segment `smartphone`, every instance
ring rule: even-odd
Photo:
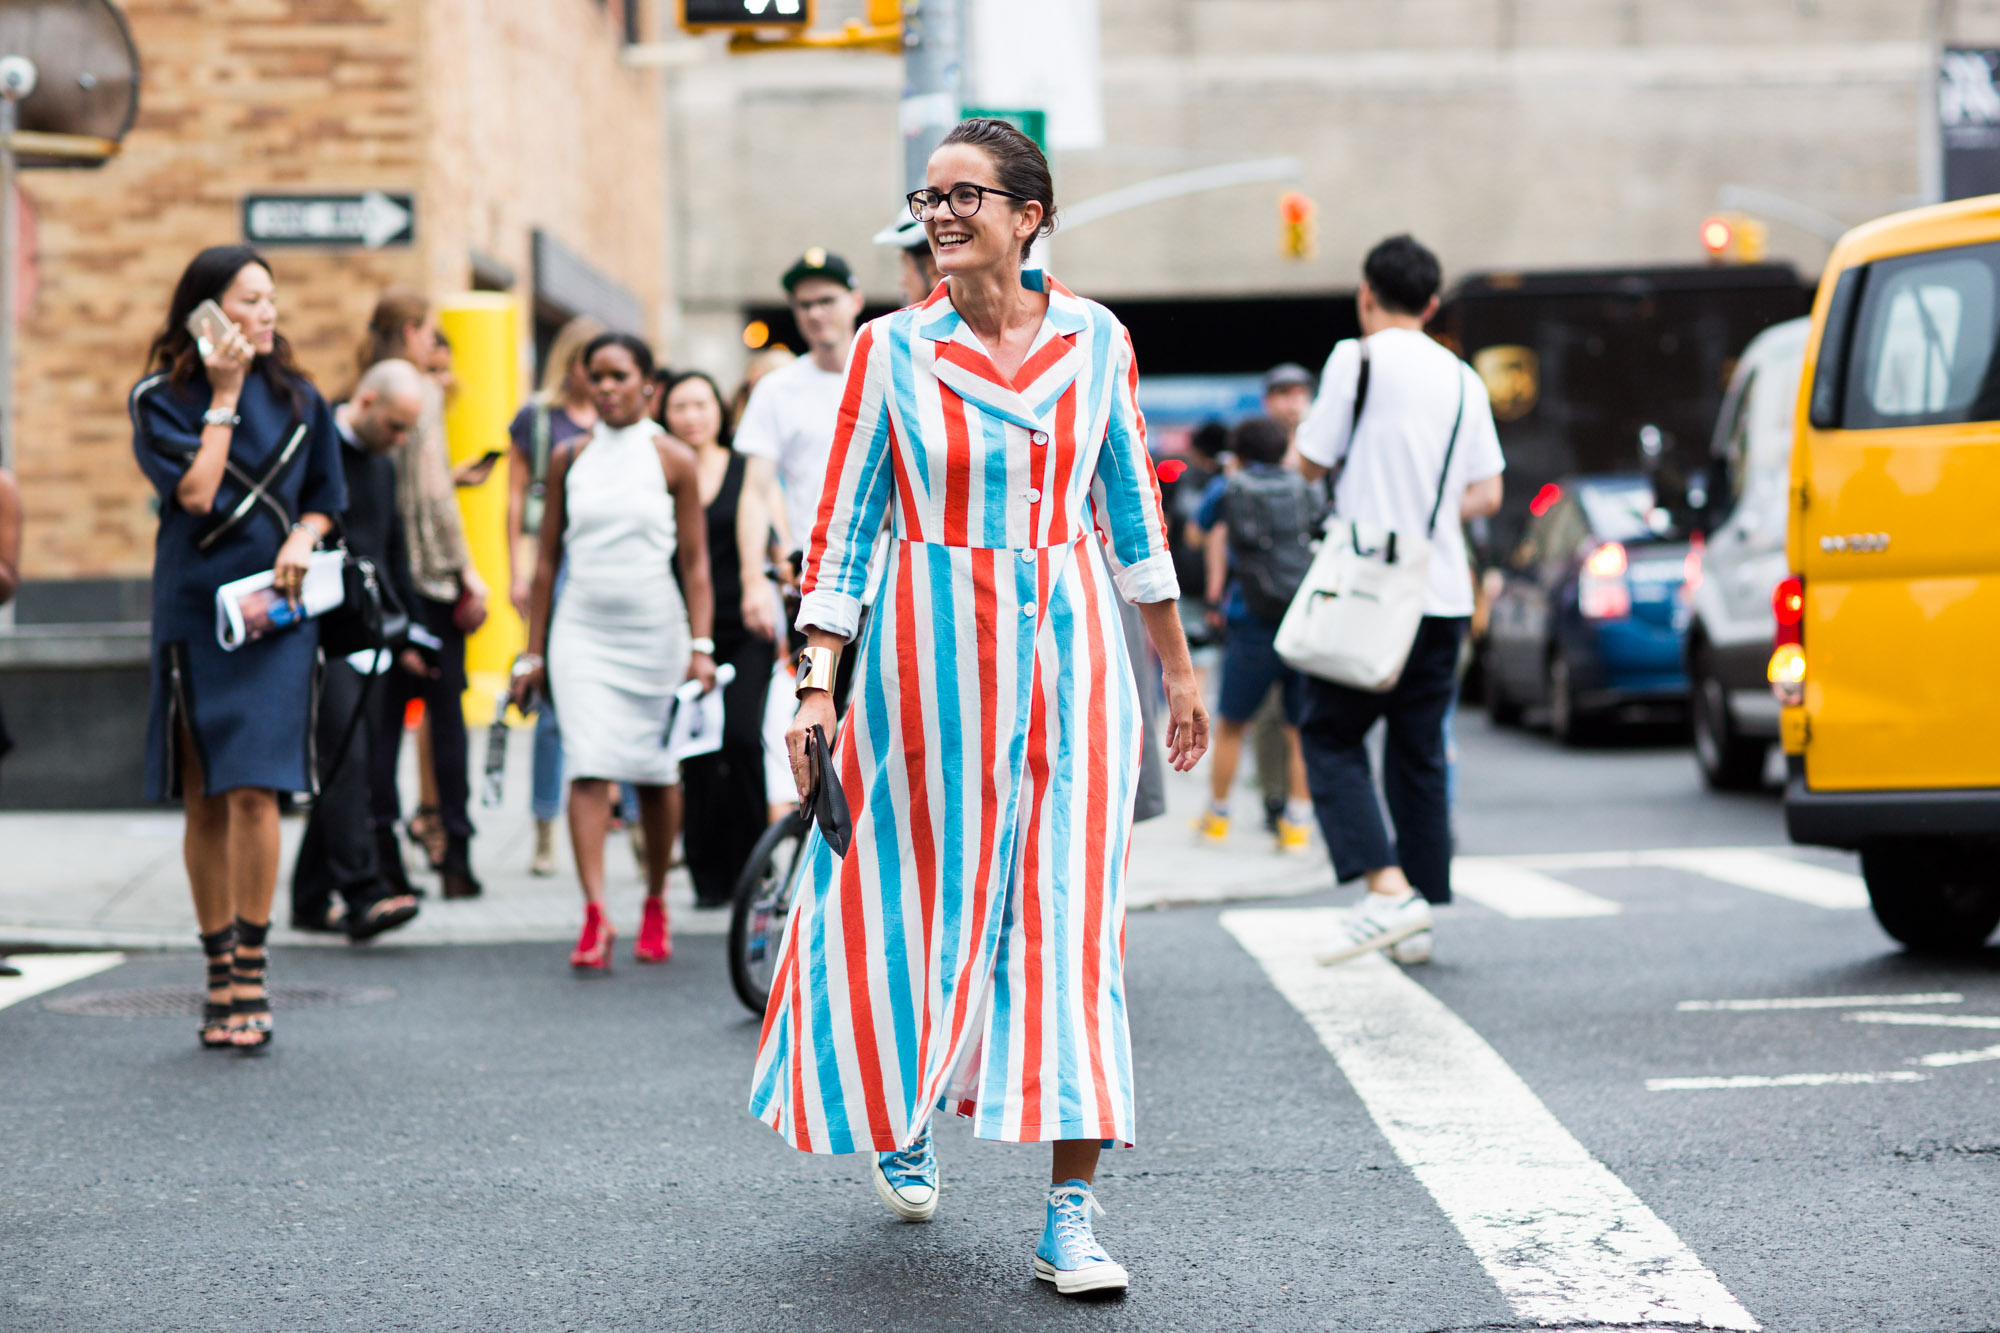
[[[233,326],[232,322],[216,301],[209,299],[202,302],[190,313],[186,327],[196,344],[199,355],[205,360],[211,356]]]
[[[497,463],[503,455],[504,451],[497,449],[492,449],[485,452],[479,459],[475,460],[474,466],[480,468],[489,468]]]

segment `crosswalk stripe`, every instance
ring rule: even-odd
[[[1510,917],[1520,919],[1544,919],[1596,917],[1618,914],[1622,909],[1617,903],[1585,891],[1539,871],[1509,861],[1480,857],[1457,857],[1452,864],[1452,891]]]
[[[106,970],[123,962],[123,954],[114,952],[18,955],[7,959],[24,974],[18,978],[0,978],[0,1010],[35,995]]]
[[[1846,1015],[1847,1021],[1889,1025],[1994,1029],[2000,1029],[2000,1016],[1976,1015],[1880,1012],[1860,1012]]]
[[[1953,992],[1927,992],[1885,995],[1851,996],[1816,996],[1680,1001],[1676,1007],[1680,1012],[1795,1010],[1841,1008],[1865,1008],[1894,1005],[1930,1005],[1963,1003],[1964,994]]]
[[[1807,1073],[1771,1076],[1753,1075],[1655,1078],[1646,1080],[1647,1091],[1699,1091],[1919,1082],[1927,1080],[1930,1076],[1916,1071],[1888,1071],[1882,1072],[1832,1073]]]
[[[1338,913],[1329,909],[1229,911],[1220,918],[1332,1054],[1396,1153],[1428,1190],[1521,1319],[1543,1324],[1689,1325],[1752,1331],[1761,1327],[1663,1221],[1570,1134],[1492,1047],[1440,1001],[1377,955],[1329,969],[1314,964],[1312,955],[1335,937]]]
[[[1850,910],[1868,907],[1869,901],[1864,882],[1857,876],[1753,849],[1712,848],[1668,850],[1650,853],[1651,863],[1683,870],[1721,881],[1830,910]]]

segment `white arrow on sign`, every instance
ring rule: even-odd
[[[411,222],[412,213],[377,190],[363,194],[360,211],[361,235],[364,246],[371,249],[380,248],[400,235]]]

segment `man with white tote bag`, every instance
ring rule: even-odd
[[[1315,811],[1341,883],[1364,877],[1369,893],[1343,918],[1341,936],[1320,961],[1334,963],[1383,947],[1407,963],[1428,960],[1433,905],[1450,901],[1451,840],[1443,722],[1456,687],[1456,664],[1474,603],[1461,521],[1494,513],[1501,504],[1504,463],[1484,386],[1473,370],[1422,331],[1438,307],[1439,263],[1430,251],[1405,234],[1381,242],[1366,256],[1357,304],[1363,339],[1340,342],[1327,360],[1316,404],[1296,435],[1302,470],[1310,480],[1336,472],[1334,515],[1323,551],[1279,633],[1278,651],[1307,673],[1301,739]],[[1379,718],[1387,721],[1383,785],[1395,840],[1384,825],[1363,737]],[[1324,643],[1335,624],[1379,634],[1378,643]],[[1403,618],[1363,601],[1373,579],[1387,601],[1402,591]],[[1323,652],[1313,661],[1309,619],[1318,611]],[[1352,597],[1338,606],[1342,579]],[[1288,630],[1299,655],[1287,653]]]

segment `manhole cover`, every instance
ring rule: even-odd
[[[169,1018],[201,1015],[205,993],[200,989],[178,986],[165,986],[93,991],[58,996],[44,1001],[44,1007],[49,1011],[90,1016],[133,1018]],[[279,1011],[378,1004],[394,997],[394,990],[384,987],[365,987],[277,985],[272,987],[272,1009]]]

